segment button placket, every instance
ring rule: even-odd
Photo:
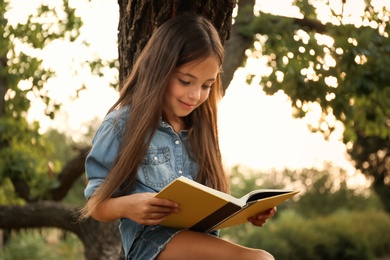
[[[183,173],[183,164],[182,159],[183,155],[181,141],[179,140],[175,140],[174,143],[175,143],[176,157],[176,165],[177,173],[180,175],[184,174]]]

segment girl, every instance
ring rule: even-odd
[[[186,14],[171,19],[158,28],[152,36],[135,64],[122,89],[118,101],[113,105],[96,134],[92,143],[92,148],[86,160],[86,174],[89,181],[85,190],[85,195],[89,200],[83,211],[83,218],[91,216],[100,221],[112,221],[120,218],[120,229],[124,251],[128,259],[274,259],[270,254],[262,250],[246,248],[218,238],[218,232],[202,233],[186,230],[167,228],[159,225],[167,215],[180,211],[178,203],[164,199],[154,198],[154,194],[181,175],[221,191],[228,192],[229,186],[222,164],[218,141],[217,120],[217,103],[221,96],[220,69],[223,59],[223,47],[216,31],[210,22],[199,16]],[[261,226],[275,213],[276,208],[249,219],[255,226]]]

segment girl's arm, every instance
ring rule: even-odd
[[[93,218],[99,221],[107,222],[122,218],[128,218],[142,225],[157,225],[164,221],[166,216],[179,211],[179,205],[176,203],[169,200],[154,197],[155,193],[140,193],[113,198],[110,198],[97,205],[91,214]],[[94,199],[93,195],[90,200]]]

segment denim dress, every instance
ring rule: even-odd
[[[158,192],[175,179],[182,176],[195,180],[199,169],[198,164],[189,157],[184,143],[187,137],[187,129],[176,133],[169,124],[161,120],[158,128],[154,135],[141,165],[136,176],[136,185],[133,193],[152,192]],[[87,186],[84,192],[85,197],[89,199],[107,176],[115,160],[124,135],[125,125],[126,120],[129,114],[129,108],[121,108],[112,112],[107,115],[96,133],[92,142],[92,149],[87,157],[85,165],[88,182]],[[120,219],[119,228],[126,259],[155,259],[174,235],[182,230],[168,228],[161,226],[147,226],[141,225],[127,218]]]

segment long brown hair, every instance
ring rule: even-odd
[[[113,196],[119,185],[128,190],[134,188],[137,172],[162,115],[162,108],[164,94],[168,86],[168,81],[175,69],[188,63],[211,56],[216,57],[221,65],[224,57],[224,51],[217,32],[210,22],[204,18],[196,15],[184,14],[176,17],[162,24],[153,34],[134,65],[121,90],[119,99],[111,108],[108,113],[119,107],[129,106],[130,110],[126,125],[126,131],[116,160],[108,176],[94,194],[94,199],[92,203],[89,202],[84,210],[84,216],[89,216],[93,208],[106,199]],[[217,106],[221,96],[221,82],[219,74],[211,89],[208,99],[199,107],[186,117],[186,121],[190,123],[188,138],[190,154],[199,165],[198,181],[208,186],[226,192],[230,189],[222,163],[218,139],[217,116]]]

